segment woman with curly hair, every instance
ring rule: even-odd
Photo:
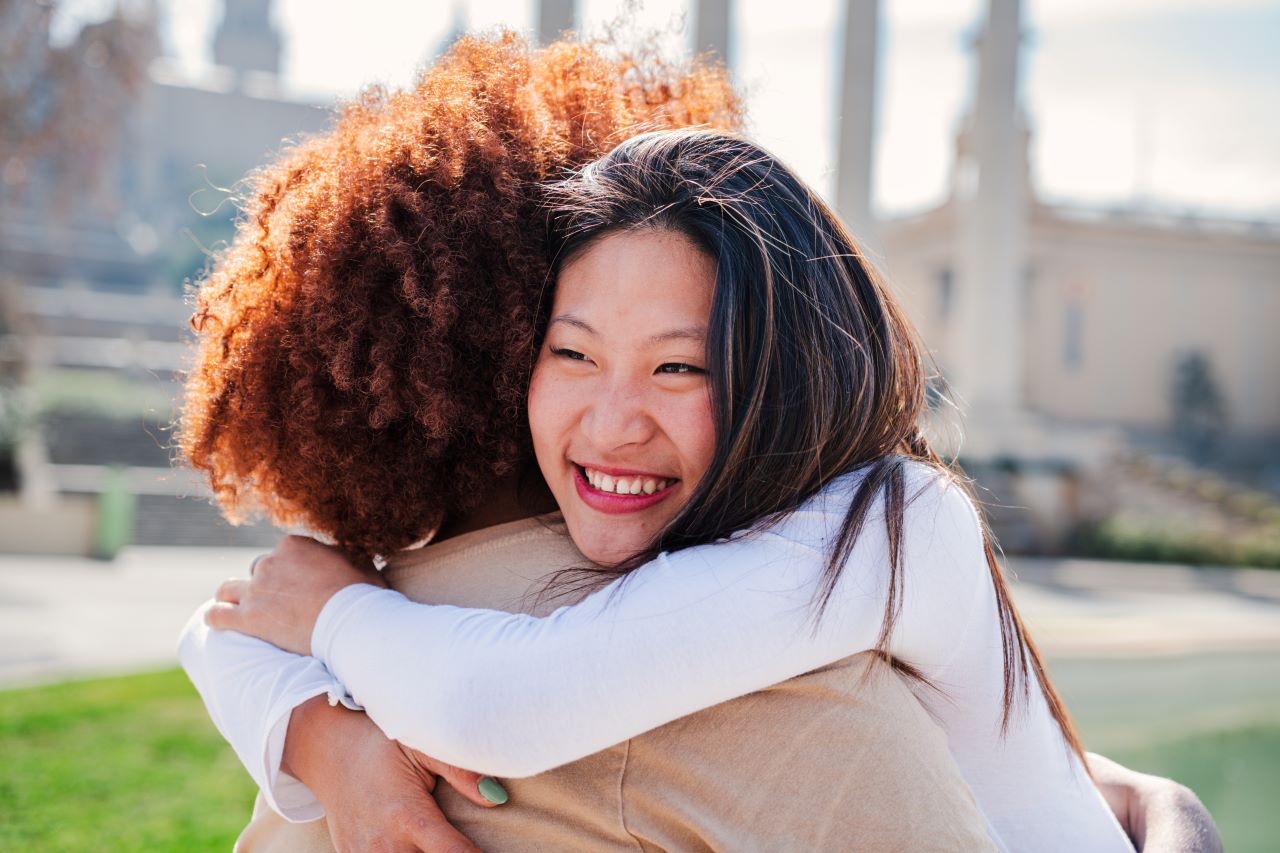
[[[557,519],[529,517],[555,507],[535,465],[524,411],[550,269],[540,187],[645,129],[688,126],[737,127],[741,107],[720,71],[666,66],[649,53],[608,55],[603,47],[562,42],[536,52],[512,35],[461,41],[407,93],[371,93],[346,108],[331,132],[304,142],[261,174],[237,238],[197,294],[198,351],[181,419],[181,448],[233,517],[262,507],[273,520],[319,532],[356,557],[387,556],[386,580],[416,600],[543,614],[551,607],[541,592],[558,571],[584,565]],[[901,678],[888,672],[860,679],[866,655],[700,713],[529,778],[507,780],[511,801],[497,810],[477,808],[506,797],[498,783],[436,762],[390,741],[361,713],[328,703],[344,691],[321,664],[229,631],[207,631],[201,612],[187,626],[179,653],[214,718],[264,792],[240,849],[328,850],[330,833],[339,849],[428,849],[464,843],[459,831],[489,849],[822,849],[854,842],[865,849],[987,848],[987,827],[936,728]],[[768,746],[803,719],[805,737],[780,752]],[[434,788],[436,771],[455,784]]]

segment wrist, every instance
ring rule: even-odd
[[[331,705],[325,695],[317,695],[298,706],[291,712],[281,762],[281,771],[303,782],[323,801],[322,791],[328,787],[327,783],[341,776],[341,769],[335,760],[344,743],[349,746],[353,737],[359,732],[359,723],[368,719],[362,713],[340,706]]]

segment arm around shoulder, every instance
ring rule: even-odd
[[[872,515],[853,549],[832,609],[813,626],[814,596],[828,557],[825,545],[848,509],[847,498],[832,490],[768,530],[665,555],[584,600],[542,618],[493,611],[417,604],[392,591],[363,585],[350,585],[329,599],[315,625],[310,646],[388,735],[449,763],[500,776],[529,776],[587,755],[675,719],[780,682],[873,647],[885,612],[887,540],[883,520]],[[931,483],[910,505],[906,532],[904,636],[919,634],[935,658],[950,653],[952,631],[960,631],[974,609],[956,603],[976,601],[975,578],[988,590],[977,518],[962,491]]]

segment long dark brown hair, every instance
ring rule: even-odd
[[[661,229],[684,235],[716,262],[716,279],[707,338],[707,363],[716,435],[714,456],[687,503],[647,548],[619,565],[600,570],[605,578],[625,574],[661,553],[713,542],[733,532],[775,523],[841,475],[860,470],[862,475],[829,556],[815,598],[815,620],[821,618],[876,500],[883,500],[890,559],[887,602],[875,651],[906,675],[923,680],[920,670],[888,654],[888,642],[902,605],[902,553],[908,465],[925,463],[973,497],[962,477],[943,462],[920,431],[929,373],[924,347],[896,299],[877,276],[836,214],[779,160],[747,139],[715,131],[659,131],[634,138],[547,190],[554,273],[604,235],[628,230]],[[1081,743],[1008,593],[989,529],[981,520],[983,546],[995,592],[1004,653],[1003,728],[1007,730],[1016,696],[1028,699],[1031,669],[1070,748],[1083,757]]]

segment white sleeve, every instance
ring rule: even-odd
[[[358,707],[345,696],[345,689],[318,660],[289,653],[261,640],[233,631],[211,629],[205,623],[204,614],[213,601],[206,602],[193,614],[180,635],[178,649],[179,661],[204,701],[214,725],[232,747],[274,811],[293,823],[322,818],[324,809],[306,784],[279,770],[292,709],[314,696],[327,694],[331,705],[341,701],[349,707]]]
[[[415,604],[397,592],[366,585],[347,586],[326,604],[313,631],[312,648],[388,736],[446,762],[485,774],[514,777],[536,774],[600,750],[685,715],[780,682],[874,646],[885,614],[889,544],[881,511],[871,511],[825,614],[815,625],[813,597],[827,558],[827,539],[837,531],[849,501],[823,494],[770,530],[665,555],[576,604],[542,618],[485,610]],[[979,599],[974,589],[990,588],[976,514],[961,490],[932,483],[908,507],[904,528],[903,607],[890,647],[895,654],[929,671],[947,667]]]

